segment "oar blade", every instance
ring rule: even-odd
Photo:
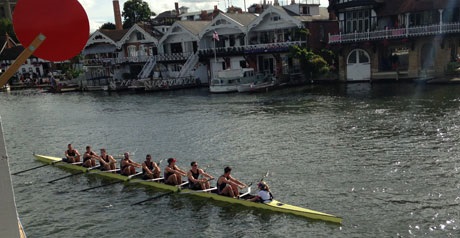
[[[118,180],[120,181],[111,182],[113,183],[104,184],[99,186],[92,187],[85,189],[79,191],[82,192],[83,192],[95,189],[104,187],[109,186],[115,184],[121,183],[125,181],[121,180]]]
[[[167,192],[153,197],[137,202],[133,204],[132,205],[132,206],[137,205],[139,205],[146,202],[158,199],[159,198],[169,195],[176,192],[177,191],[169,191],[171,192]]]

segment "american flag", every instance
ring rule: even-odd
[[[219,41],[219,36],[217,32],[215,30],[213,33],[213,39],[217,41]]]

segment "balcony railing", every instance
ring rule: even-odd
[[[282,42],[263,44],[258,44],[242,46],[225,47],[221,47],[204,49],[200,49],[198,53],[202,56],[214,55],[214,50],[217,55],[238,55],[242,54],[265,53],[284,52],[288,51],[290,46],[296,45],[300,45],[306,42],[298,41],[293,41],[291,42]]]
[[[185,61],[194,53],[190,52],[184,52],[186,53],[162,54],[151,56],[135,56],[123,57],[111,58],[89,59],[84,59],[84,64],[87,66],[110,66],[115,64],[132,63],[146,63],[150,57],[156,57],[157,62],[174,61]],[[290,42],[282,42],[263,44],[257,44],[244,46],[224,47],[219,47],[215,49],[217,55],[238,55],[249,54],[266,53],[287,52],[290,46],[296,45],[300,45],[306,41],[292,41]],[[214,48],[209,48],[207,49],[200,49],[198,52],[199,55],[203,57],[203,56],[210,57],[214,55]]]
[[[360,32],[351,33],[335,35],[329,35],[329,44],[344,43],[359,42],[373,40],[396,39],[412,37],[417,37],[424,36],[445,34],[452,33],[460,33],[460,23],[456,22],[457,23],[447,23],[434,25],[422,26],[418,26],[406,28],[401,28],[381,30],[376,31]]]

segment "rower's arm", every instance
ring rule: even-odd
[[[109,155],[108,157],[109,159],[109,163],[116,163],[116,160],[112,157],[114,156]]]
[[[142,165],[136,162],[131,161],[131,164],[136,167],[141,168],[142,166]]]
[[[214,177],[205,172],[204,171],[204,170],[199,169],[201,170],[201,174],[206,177],[210,179],[214,179]]]
[[[187,173],[179,168],[180,167],[175,166],[175,170],[173,170],[183,176],[187,176]]]
[[[238,180],[233,177],[230,176],[230,180],[236,184],[236,185],[240,186],[247,187],[247,185]]]
[[[161,170],[157,163],[153,162],[154,170],[161,171]]]

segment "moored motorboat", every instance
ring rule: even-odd
[[[331,222],[338,223],[342,223],[342,218],[329,214],[304,208],[283,203],[276,200],[266,203],[259,203],[246,200],[254,196],[250,194],[250,187],[248,188],[248,192],[240,194],[239,199],[237,199],[217,194],[215,188],[210,189],[209,191],[197,190],[191,190],[186,188],[182,189],[179,187],[165,184],[156,179],[155,181],[138,179],[130,179],[126,176],[115,173],[93,170],[69,163],[63,162],[61,158],[49,156],[34,154],[35,158],[40,161],[46,163],[59,167],[87,172],[89,174],[93,174],[124,181],[131,183],[135,183],[160,189],[166,190],[180,194],[197,196],[235,204],[239,204],[244,206],[257,208],[279,212],[287,213],[305,217],[312,219],[316,219]]]
[[[274,80],[271,81],[261,82],[258,81],[249,83],[241,84],[240,83],[237,87],[238,92],[242,93],[243,92],[263,92],[267,91],[272,88],[274,88],[276,84]]]
[[[242,83],[248,83],[256,81],[257,77],[254,72],[254,68],[241,68],[239,69],[230,69],[219,71],[215,77],[211,80],[210,84],[209,89],[211,93],[224,93],[237,92],[237,86]]]

